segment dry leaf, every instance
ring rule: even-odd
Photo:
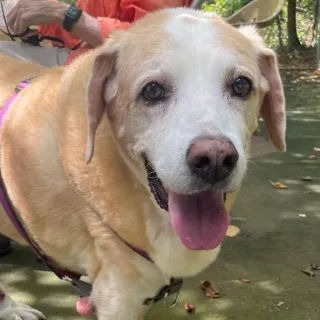
[[[289,188],[285,185],[279,182],[274,182],[270,181],[274,188],[279,189],[287,189]]]
[[[244,277],[241,281],[244,283],[251,283],[251,281],[249,279],[245,278]]]
[[[195,310],[195,306],[191,304],[186,301],[184,304],[184,306],[185,310],[189,313],[191,313]]]
[[[277,307],[280,307],[286,303],[284,301],[280,301],[277,305]]]
[[[306,177],[302,177],[301,180],[304,181],[312,181],[312,178],[309,176],[304,176]]]
[[[314,155],[312,154],[309,154],[308,157],[309,160],[314,160],[318,158]]]
[[[310,266],[311,270],[315,271],[319,271],[320,270],[320,266],[316,264],[311,264]]]
[[[316,275],[310,268],[306,268],[306,269],[301,270],[302,272],[310,277],[315,277]]]
[[[212,298],[220,298],[220,294],[218,290],[214,287],[210,281],[206,281],[202,283],[200,287],[204,292],[207,297]]]
[[[313,150],[317,152],[320,152],[320,148],[318,147],[314,147]]]
[[[229,225],[227,232],[227,236],[230,237],[234,237],[238,235],[240,231],[240,230],[237,226],[233,225]]]

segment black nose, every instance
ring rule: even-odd
[[[204,138],[202,139],[198,139],[193,142],[187,153],[187,162],[191,171],[203,180],[211,184],[219,182],[227,178],[236,167],[239,157],[238,153],[232,142],[224,138]]]

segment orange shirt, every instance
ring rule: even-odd
[[[130,26],[131,23],[141,18],[149,12],[168,7],[174,7],[189,6],[191,1],[192,0],[77,0],[77,7],[81,8],[86,13],[98,19],[102,36],[105,38],[115,29],[125,29]],[[38,29],[41,35],[52,36],[63,40],[66,48],[71,49],[81,42],[81,40],[65,30],[60,26],[56,25],[47,25],[45,26],[40,26]],[[67,63],[68,63],[81,53],[91,48],[91,46],[87,45],[85,47],[76,49],[70,53]],[[52,45],[56,45],[54,41]]]

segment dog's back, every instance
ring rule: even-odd
[[[33,77],[43,73],[47,69],[43,67],[43,66],[18,59],[14,58],[0,52],[0,64],[1,68],[0,77],[0,107],[1,109],[8,98],[14,93],[14,89],[17,84],[23,80],[27,78]]]
[[[27,90],[20,93],[18,99],[17,111],[13,117],[16,119],[21,117],[26,120],[26,115],[30,114],[30,110],[38,111],[38,115],[45,115],[50,118],[50,109],[54,109],[56,105],[56,95],[50,95],[46,102],[43,100],[46,95],[47,88],[54,86],[58,88],[61,67],[49,69],[40,65],[13,58],[7,55],[0,53],[0,63],[1,67],[0,78],[0,110],[15,92],[15,87],[24,80],[35,77],[38,78],[33,81],[30,87],[31,91]],[[31,134],[27,136],[26,132],[30,133],[33,129],[37,130],[37,126],[31,126],[31,128],[25,129],[24,122],[17,120],[12,122],[12,131],[15,134],[9,134],[10,138],[8,139],[1,137],[0,149],[2,154],[4,146],[6,140],[9,140],[8,145],[14,144],[11,139],[16,133],[19,146],[29,141]],[[7,235],[18,242],[24,242],[21,237],[7,217],[5,212],[0,205],[0,214],[1,234],[5,229]],[[34,84],[41,77],[42,86],[34,86]],[[8,110],[9,114],[14,108],[15,100]],[[39,99],[44,101],[41,103],[37,102]],[[1,170],[4,170],[2,162],[1,164]],[[3,130],[0,135],[5,136]],[[25,97],[19,102],[21,96]],[[24,158],[21,163],[26,163]],[[24,95],[27,93],[28,98]],[[15,156],[15,160],[19,158]],[[23,102],[26,99],[26,103]],[[16,144],[15,148],[18,148]]]

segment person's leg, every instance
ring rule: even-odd
[[[4,256],[12,252],[12,248],[10,240],[6,237],[0,234],[0,257]]]
[[[19,58],[28,61],[37,63],[47,67],[51,67],[60,65],[64,65],[67,59],[69,54],[69,50],[65,49],[61,49],[57,47],[38,47],[30,45],[25,43],[6,41],[0,41],[0,52],[3,52],[13,57]]]

